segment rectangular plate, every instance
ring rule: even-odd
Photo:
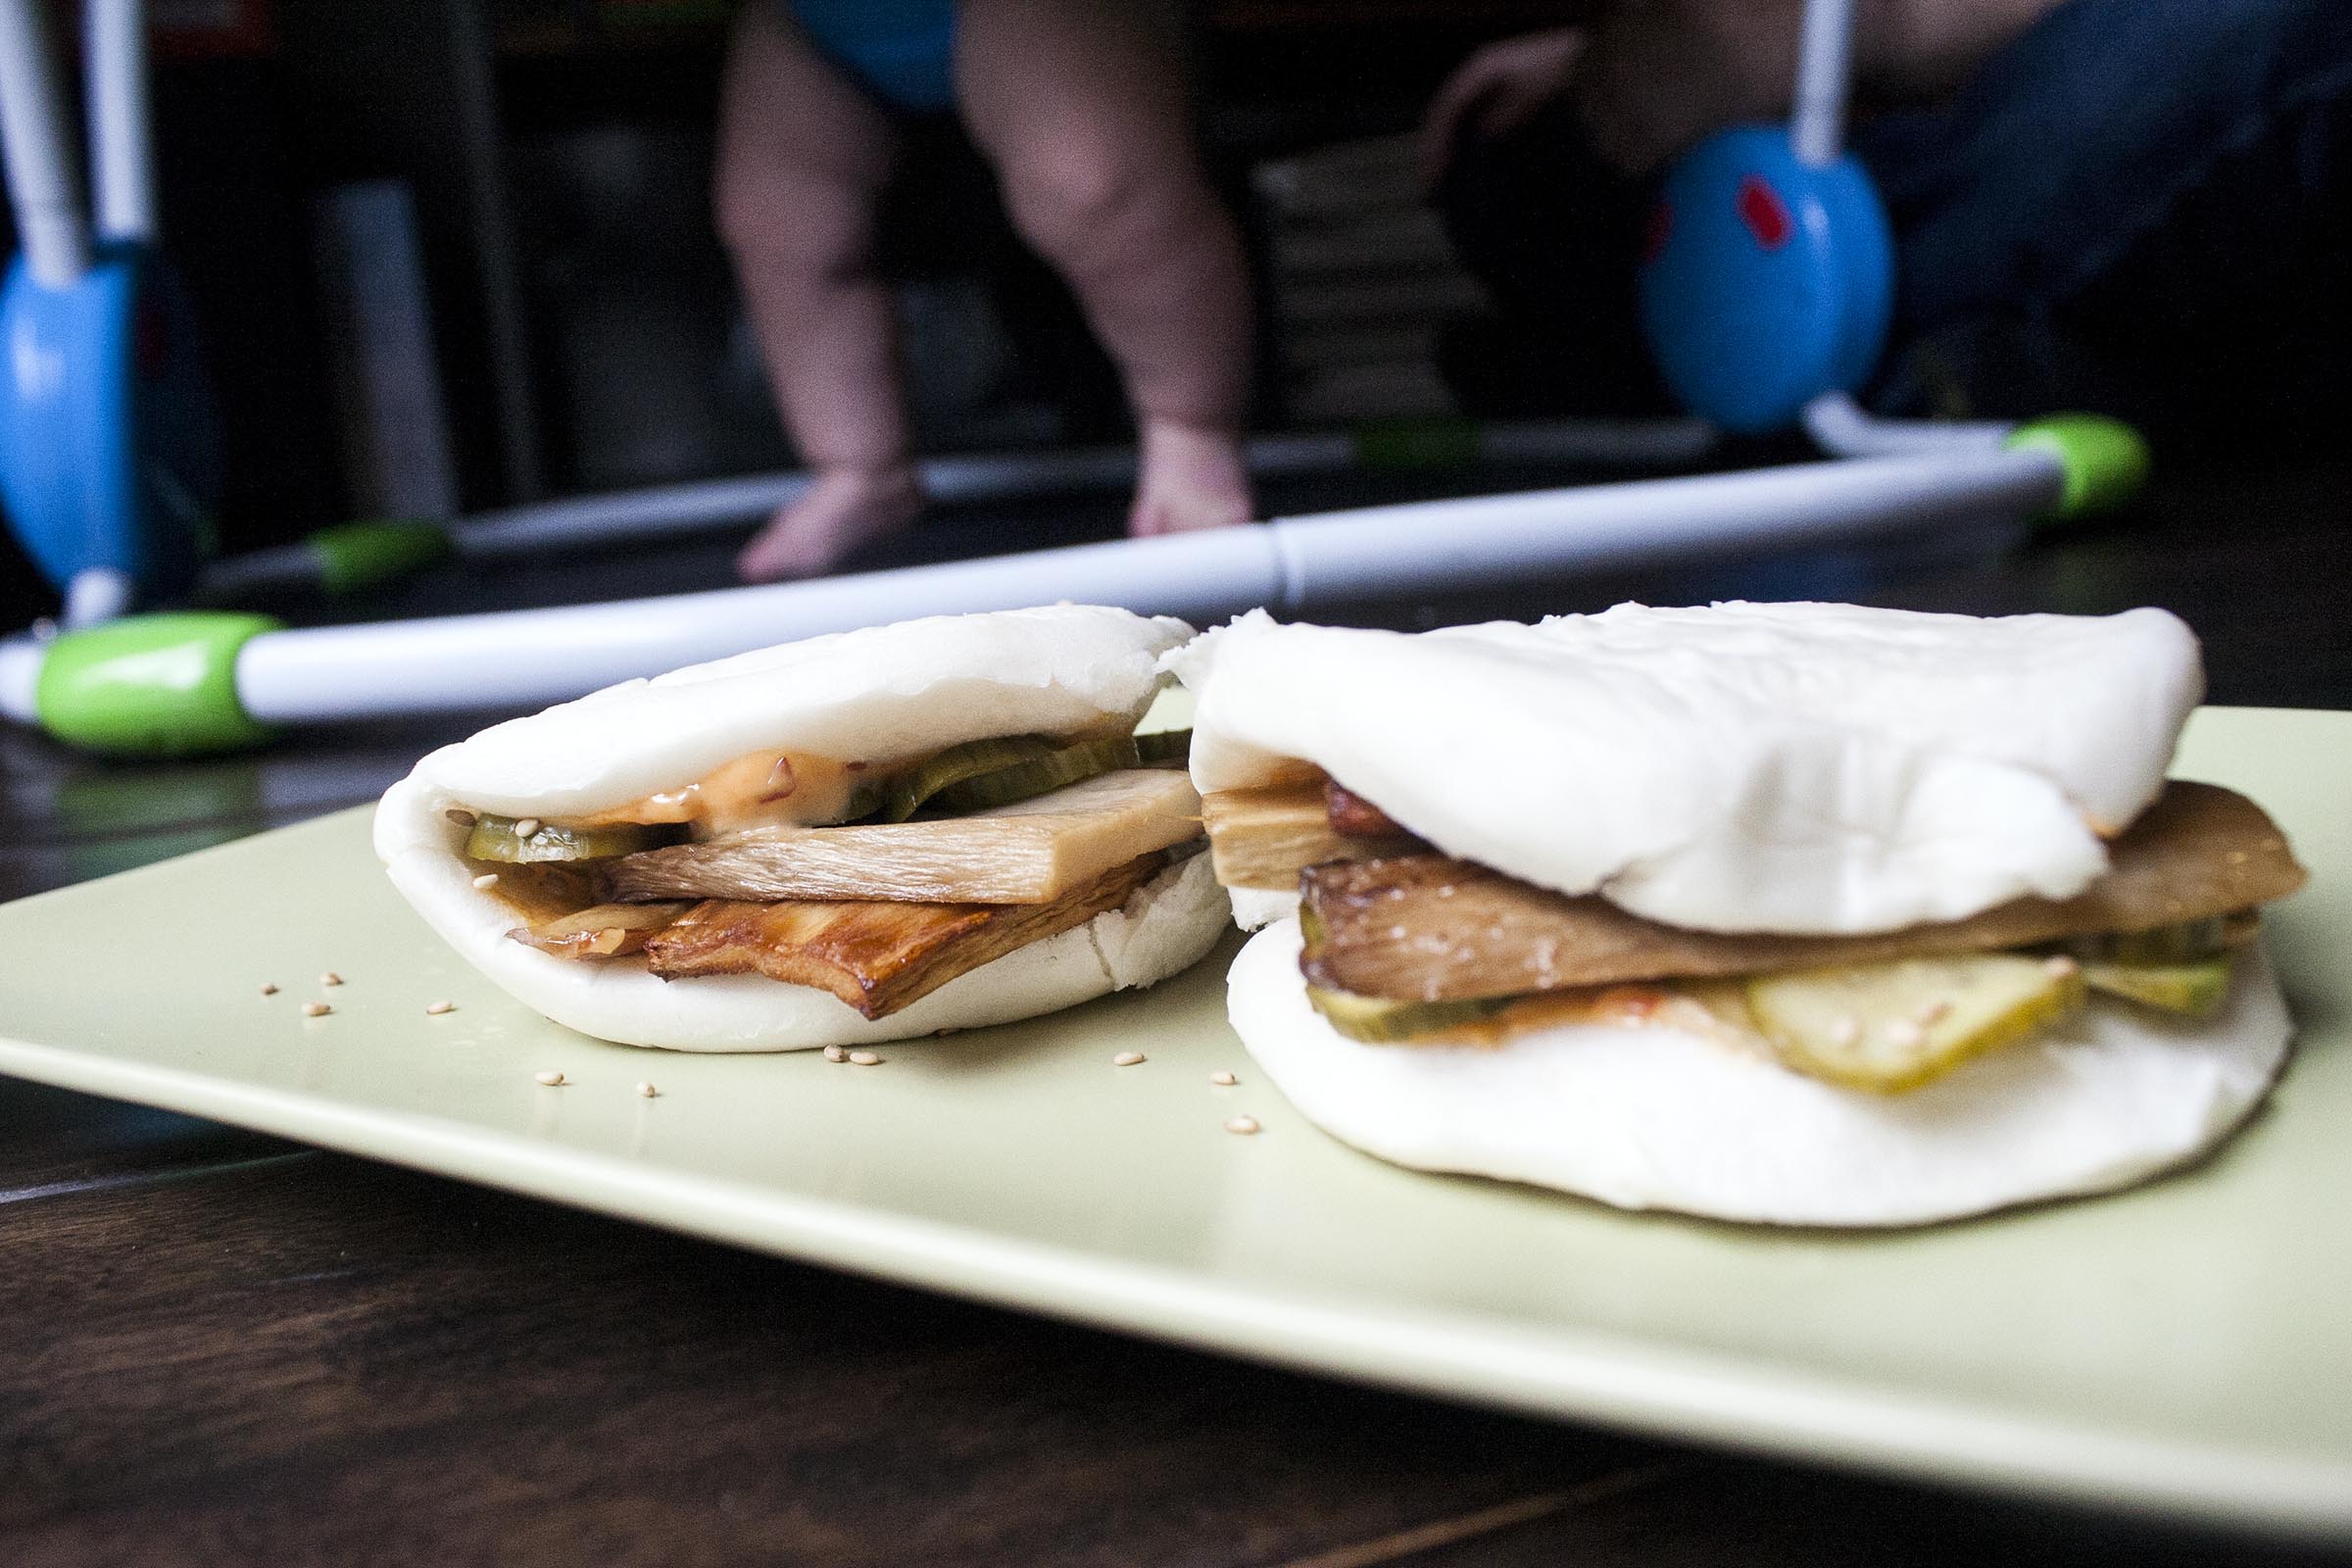
[[[381,876],[357,810],[0,908],[0,1071],[217,1119],[745,1246],[1060,1316],[1434,1394],[1925,1477],[2352,1539],[2352,1044],[2345,957],[2352,918],[2352,713],[2220,710],[2197,715],[2178,771],[2232,784],[2263,801],[2290,831],[2315,884],[2277,913],[2269,937],[2302,1031],[2298,1059],[2245,1135],[2197,1169],[2129,1194],[1902,1235],[1774,1232],[1637,1215],[1500,1183],[1414,1174],[1355,1153],[1303,1123],[1259,1078],[1223,1020],[1221,956],[1160,988],[1020,1025],[882,1048],[882,1067],[831,1065],[818,1056],[678,1056],[587,1041],[510,1002],[432,937]],[[1264,1123],[1255,1139],[1221,1130],[1240,1111]]]

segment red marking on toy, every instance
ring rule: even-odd
[[[1794,226],[1788,208],[1774,188],[1760,176],[1751,173],[1742,180],[1738,195],[1738,210],[1740,218],[1760,246],[1767,251],[1777,251],[1788,242]]]
[[[1642,264],[1646,266],[1656,262],[1667,246],[1673,230],[1673,213],[1670,205],[1662,200],[1653,205],[1646,221],[1643,238]]]

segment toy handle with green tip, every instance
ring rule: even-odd
[[[2152,455],[2145,439],[2128,423],[2103,416],[2076,413],[2051,416],[2018,426],[2003,443],[2007,451],[2043,453],[2057,460],[2065,475],[2061,494],[2045,516],[2052,520],[2070,520],[2113,511],[2132,501],[2144,486],[2152,467]]]

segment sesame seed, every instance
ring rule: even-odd
[[[1925,1042],[1925,1031],[1919,1024],[1908,1019],[1898,1019],[1890,1022],[1886,1026],[1884,1033],[1886,1040],[1897,1047],[1907,1049],[1916,1048]]]
[[[472,881],[472,886],[477,890],[487,890],[497,885],[500,879],[497,873],[486,873],[475,877]]]
[[[1139,1064],[1146,1060],[1145,1054],[1137,1052],[1128,1051],[1119,1053],[1113,1056],[1112,1061],[1115,1066],[1129,1066]]]
[[[337,973],[333,971],[326,971],[319,976],[319,985],[326,987],[335,987],[344,984],[343,978]]]
[[[302,1010],[306,1016],[315,1018],[329,1014],[332,1010],[330,1005],[322,1002],[313,1001],[304,1003]]]
[[[1228,1070],[1218,1070],[1210,1074],[1210,1082],[1215,1085],[1223,1087],[1230,1087],[1238,1083],[1237,1076]]]
[[[635,1087],[635,1092],[639,1097],[648,1099],[657,1098],[659,1093],[655,1085],[648,1081],[639,1081]]]
[[[1850,1015],[1840,1015],[1832,1019],[1828,1026],[1828,1036],[1834,1045],[1850,1046],[1860,1038],[1861,1026],[1858,1019]]]
[[[517,838],[527,840],[537,835],[543,827],[542,821],[535,817],[525,817],[517,820],[514,825],[514,833]]]
[[[446,1014],[454,1010],[455,1005],[452,1002],[444,1000],[429,1004],[424,1009],[427,1014],[436,1016]]]
[[[1246,1115],[1237,1115],[1223,1122],[1224,1129],[1230,1133],[1240,1135],[1252,1135],[1260,1131],[1260,1125],[1253,1117]]]
[[[276,995],[279,989],[274,982],[263,982],[259,988],[260,994],[264,996]]]
[[[1948,1000],[1936,999],[1922,1004],[1913,1013],[1914,1020],[1923,1026],[1936,1024],[1951,1013],[1952,1005]]]
[[[535,1081],[542,1086],[555,1087],[565,1083],[565,1076],[561,1070],[545,1069],[534,1074]]]
[[[2080,972],[2080,963],[2070,956],[2056,955],[2044,959],[2043,966],[2044,972],[2053,978],[2061,980],[2071,978]]]
[[[823,1056],[827,1061],[836,1063],[847,1062],[849,1054],[845,1047],[836,1044],[823,1047]]]
[[[848,1057],[850,1064],[864,1065],[879,1065],[883,1059],[875,1053],[864,1051],[851,1052]]]

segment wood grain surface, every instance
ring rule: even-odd
[[[2276,1564],[2352,1560],[2318,1548],[1865,1479],[1360,1389],[866,1282],[167,1114],[0,1080],[0,1564],[277,1563],[1250,1565],[1253,1568],[1515,1568],[1524,1564]],[[2217,701],[2352,707],[2352,639],[2341,631],[2352,552],[2343,473],[2308,472],[2173,483],[2136,518],[1999,559],[1843,556],[1615,584],[1524,585],[1505,597],[1366,607],[1361,618],[1395,624],[1596,607],[1633,592],[1657,602],[1803,592],[1975,612],[2171,605],[2206,636]],[[0,898],[81,880],[371,798],[419,754],[471,722],[370,726],[294,738],[258,757],[166,767],[96,764],[15,731],[0,733]],[[723,550],[643,564],[589,560],[507,576],[499,596],[531,603],[720,581]],[[969,515],[896,548],[907,560],[1076,526]],[[484,589],[450,579],[413,589],[398,608],[478,608]]]

